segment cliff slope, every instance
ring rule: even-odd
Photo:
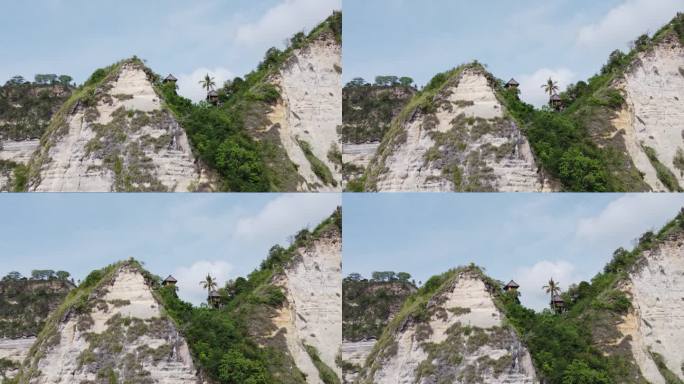
[[[356,382],[365,383],[537,383],[536,375],[529,353],[513,329],[504,320],[504,316],[497,306],[495,295],[498,290],[498,284],[485,277],[479,269],[472,266],[454,270],[432,279],[415,295],[409,298],[401,312],[391,323],[374,349]]]
[[[341,15],[336,13],[315,29],[301,46],[295,46],[275,73],[266,80],[280,91],[280,99],[272,108],[268,118],[269,122],[266,128],[277,131],[278,140],[290,161],[294,164],[300,180],[297,191],[341,191],[341,148],[338,131],[342,124],[341,47],[341,37],[335,34],[336,23],[341,23]]]
[[[118,263],[92,273],[85,280],[50,317],[22,366],[18,379],[19,383],[131,382],[144,383],[201,383],[186,343],[174,324],[165,314],[152,289],[153,278],[133,260]]]
[[[529,144],[516,122],[506,111],[497,93],[498,82],[480,65],[476,63],[459,67],[447,73],[436,76],[409,104],[401,113],[386,136],[367,172],[366,189],[378,191],[541,191],[544,187],[544,181]]]
[[[200,181],[200,171],[195,161],[184,130],[169,111],[163,107],[161,98],[153,84],[154,75],[136,58],[120,62],[108,68],[99,70],[66,102],[54,117],[30,163],[30,178],[28,186],[29,191],[88,191],[95,192],[124,191],[187,191],[196,188]]]
[[[298,248],[293,262],[286,266],[280,275],[275,276],[273,283],[285,290],[286,304],[278,310],[274,323],[284,335],[287,347],[297,366],[306,376],[306,382],[312,384],[327,384],[325,376],[316,360],[318,359],[333,371],[338,383],[343,371],[336,362],[342,343],[342,331],[341,327],[342,313],[341,292],[342,288],[341,269],[341,235],[337,227],[331,227],[319,233],[310,243]]]

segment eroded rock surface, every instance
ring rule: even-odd
[[[544,181],[526,138],[517,125],[505,112],[483,70],[476,68],[466,68],[445,86],[432,102],[435,108],[435,112],[427,112],[416,109],[400,127],[400,131],[374,161],[370,189],[382,191],[543,191]]]
[[[682,330],[684,326],[684,237],[680,234],[671,236],[652,250],[645,251],[640,260],[630,273],[628,281],[621,288],[631,297],[632,309],[618,327],[624,338],[628,336],[633,357],[645,379],[654,384],[663,384],[667,382],[657,363],[660,359],[670,372],[677,376],[680,380],[684,380],[684,373],[682,369],[684,362],[684,334]]]
[[[612,122],[615,129],[614,133],[623,135],[626,149],[634,164],[644,174],[644,178],[654,191],[667,191],[666,186],[658,179],[656,170],[646,153],[645,147],[653,149],[660,163],[669,168],[676,177],[680,185],[684,185],[684,50],[676,35],[670,35],[653,48],[640,53],[634,63],[614,86],[625,95],[626,105]]]
[[[199,168],[194,158],[185,132],[168,110],[163,109],[160,99],[141,64],[127,61],[89,97],[79,101],[68,110],[54,117],[44,146],[35,154],[31,163],[33,177],[30,181],[29,190],[48,192],[84,191],[93,192],[126,191],[186,191],[195,189],[202,182]]]
[[[33,373],[22,376],[22,383],[43,384],[98,382],[103,377],[116,382],[135,382],[175,384],[200,382],[187,345],[171,320],[164,315],[159,304],[153,295],[152,290],[141,273],[137,268],[124,264],[115,274],[110,283],[96,291],[80,309],[73,308],[60,319],[46,341],[38,346],[40,352],[32,356],[32,360],[24,369]]]
[[[303,191],[341,191],[341,164],[333,160],[335,152],[339,154],[342,150],[337,130],[342,123],[341,54],[341,47],[330,34],[325,34],[302,48],[295,50],[292,56],[283,65],[277,76],[272,81],[281,91],[282,102],[275,107],[269,118],[273,125],[277,125],[281,142],[289,158],[297,167],[298,172],[305,181],[297,189]],[[314,167],[301,146],[310,146],[312,154],[331,171],[333,180],[327,183],[314,172]]]
[[[472,271],[465,270],[459,272],[446,289],[432,297],[426,307],[428,317],[423,321],[409,315],[395,330],[392,340],[380,349],[375,359],[364,371],[358,382],[379,384],[440,383],[470,383],[474,382],[497,383],[538,383],[530,355],[513,330],[503,322],[503,316],[494,303],[491,293],[482,278]]]
[[[323,235],[309,246],[298,250],[299,256],[275,283],[285,289],[288,304],[279,313],[275,320],[277,326],[286,330],[285,336],[288,349],[299,369],[306,374],[308,384],[323,384],[318,370],[305,346],[313,347],[322,361],[336,373],[338,377],[342,377],[342,371],[335,361],[340,352],[342,342],[341,279],[341,239],[339,231],[334,230]]]

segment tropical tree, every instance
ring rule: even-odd
[[[547,284],[542,287],[542,289],[544,289],[546,293],[550,294],[551,300],[552,302],[553,300],[553,296],[560,293],[560,290],[559,283],[555,281],[554,281],[552,277]]]
[[[203,88],[207,90],[207,92],[213,90],[216,84],[214,81],[214,78],[213,78],[207,73],[204,78],[204,79],[199,81],[199,84],[201,84]]]
[[[556,82],[551,78],[549,78],[546,83],[541,86],[545,91],[547,93],[551,96],[556,93],[559,89],[558,83]]]
[[[206,280],[201,281],[200,284],[204,289],[207,289],[208,293],[211,293],[211,291],[216,289],[217,287],[217,283],[215,279],[209,274],[208,273],[205,279]]]

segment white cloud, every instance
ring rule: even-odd
[[[212,69],[204,68],[198,68],[189,74],[182,74],[178,75],[178,93],[183,96],[197,102],[206,99],[206,90],[202,88],[199,82],[208,74],[213,77],[217,88],[221,87],[224,81],[234,78],[234,74],[228,69],[219,67]]]
[[[271,201],[259,212],[252,216],[240,218],[233,235],[242,240],[257,240],[268,244],[281,243],[299,230],[307,226],[313,227],[332,213],[337,206],[341,203],[339,194],[289,194],[281,196]]]
[[[516,282],[520,285],[521,301],[527,306],[537,310],[541,310],[548,307],[549,299],[549,295],[541,288],[552,278],[559,283],[562,290],[566,290],[570,284],[579,282],[582,279],[577,275],[575,266],[567,261],[553,261],[543,260],[530,267],[522,267],[517,269],[516,274]]]
[[[599,21],[593,24],[583,26],[579,31],[577,37],[577,45],[582,48],[602,48],[615,49],[637,38],[639,34],[649,32],[653,33],[675,16],[676,12],[684,9],[684,2],[680,0],[627,0],[612,9]]]
[[[341,0],[285,0],[268,10],[258,21],[240,26],[237,31],[236,40],[240,43],[247,44],[262,43],[270,45],[276,45],[297,32],[310,29],[330,15],[333,10],[341,9]]]
[[[684,197],[679,194],[628,194],[611,202],[596,216],[583,218],[578,221],[576,232],[577,241],[581,243],[604,244],[619,244],[623,246],[628,246],[630,242],[646,231],[652,229],[657,229],[671,219],[684,204]]]
[[[519,75],[517,79],[520,84],[521,97],[527,102],[539,107],[547,104],[549,97],[541,86],[550,78],[558,82],[559,88],[562,92],[569,84],[573,82],[575,75],[572,71],[566,68],[551,69],[547,68],[542,68],[531,74],[527,74]]]
[[[178,267],[172,274],[178,281],[177,285],[179,289],[178,293],[181,298],[196,305],[206,302],[207,292],[200,284],[205,278],[208,273],[217,280],[218,288],[222,287],[229,278],[233,268],[229,263],[221,261],[211,261],[203,260],[194,263],[188,267],[184,266]]]

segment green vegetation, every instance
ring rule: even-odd
[[[683,191],[679,184],[677,179],[675,175],[670,171],[670,169],[660,162],[657,156],[656,152],[653,148],[646,146],[642,144],[642,148],[647,156],[652,166],[655,168],[657,177],[666,187],[669,191],[676,192],[681,192]],[[675,157],[675,162],[677,161],[677,157]]]
[[[652,248],[670,236],[684,230],[684,216],[680,214],[656,234],[648,232],[641,236],[635,248],[631,252],[621,248],[614,252],[612,261],[589,282],[584,282],[572,287],[562,295],[568,307],[565,313],[558,315],[549,310],[538,313],[523,307],[512,295],[501,294],[499,302],[503,308],[509,322],[516,328],[531,352],[538,374],[550,383],[646,383],[631,356],[629,344],[625,342],[615,345],[620,335],[614,327],[631,308],[631,301],[617,286],[635,268],[639,268],[639,260],[643,252]]]
[[[183,335],[187,340],[196,363],[207,376],[218,383],[234,384],[243,383],[257,384],[266,383],[306,383],[303,374],[297,369],[288,353],[283,333],[274,334],[277,330],[272,323],[272,317],[285,302],[285,297],[281,289],[271,284],[272,280],[297,258],[297,248],[308,246],[318,238],[341,233],[341,211],[339,210],[313,230],[302,230],[295,237],[293,244],[287,248],[276,246],[272,247],[266,260],[246,278],[238,278],[219,290],[223,302],[222,309],[216,310],[205,307],[195,307],[178,299],[172,287],[159,288],[157,291],[167,313],[178,325]],[[339,382],[330,369],[316,362],[323,382],[335,383]]]
[[[342,290],[343,294],[343,336],[344,340],[356,341],[380,337],[383,329],[387,324],[400,309],[405,299],[416,290],[415,284],[409,281],[410,275],[401,272],[403,279],[396,278],[395,272],[374,272],[375,278],[368,280],[357,274],[351,274],[343,280]]]
[[[644,35],[637,39],[632,50],[627,54],[615,50],[601,71],[586,82],[582,81],[571,85],[560,96],[565,107],[560,113],[548,107],[537,109],[521,101],[516,89],[505,90],[503,81],[494,78],[477,62],[460,66],[449,71],[438,74],[419,92],[414,96],[392,123],[378,151],[378,155],[366,174],[365,189],[373,189],[376,178],[384,169],[385,160],[397,146],[406,140],[405,123],[417,113],[429,115],[435,112],[440,100],[439,96],[447,84],[452,84],[465,68],[477,68],[483,71],[509,115],[527,136],[538,163],[546,176],[559,181],[564,190],[577,192],[636,191],[649,191],[649,187],[627,153],[621,133],[616,134],[612,121],[624,107],[625,102],[624,95],[613,86],[615,80],[621,78],[641,53],[650,50],[665,39],[675,36],[682,42],[682,31],[684,27],[684,14],[680,13],[672,21],[651,37]],[[658,177],[672,190],[678,190],[673,178],[661,163]],[[451,163],[443,169],[445,176],[463,183],[461,170]],[[547,86],[549,92],[554,92],[553,84]],[[679,161],[678,165],[684,168],[684,161]]]
[[[325,185],[337,186],[337,182],[335,180],[331,171],[324,162],[317,158],[313,152],[309,143],[300,139],[296,139],[299,145],[305,156],[309,162],[314,173]]]
[[[50,312],[56,308],[73,287],[73,283],[68,280],[69,274],[60,270],[56,275],[54,271],[35,271],[30,278],[23,277],[17,272],[11,272],[0,280],[0,324],[0,338],[19,338],[37,335],[43,327]]]
[[[36,75],[36,82],[27,82],[21,76],[17,76],[6,82],[4,86],[0,86],[0,140],[17,140],[36,139],[41,137],[47,127],[52,116],[69,97],[73,89],[70,77],[62,75],[61,79],[56,75]]]
[[[394,83],[390,85],[368,84],[360,78],[347,84],[343,89],[343,124],[341,132],[343,142],[358,144],[381,141],[384,135],[389,128],[392,121],[416,92],[415,88],[398,83]]]
[[[271,47],[256,70],[227,82],[217,90],[219,97],[219,107],[204,102],[196,105],[176,94],[172,84],[156,85],[167,106],[175,115],[188,134],[195,153],[202,161],[216,172],[221,180],[220,191],[294,191],[301,182],[295,166],[289,159],[282,146],[276,127],[270,127],[267,115],[280,99],[280,92],[269,80],[290,58],[294,50],[303,47],[317,39],[329,36],[341,42],[341,13],[336,12],[307,35],[299,33],[292,38],[288,48],[283,51]],[[325,175],[324,170],[319,169],[321,175]]]
[[[307,345],[305,345],[305,349],[319,372],[319,376],[322,381],[326,384],[340,384],[341,382],[333,370],[329,367],[321,360],[315,347]]]

